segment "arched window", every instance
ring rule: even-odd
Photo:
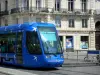
[[[96,21],[95,27],[96,31],[100,31],[100,21],[98,21],[97,23]]]

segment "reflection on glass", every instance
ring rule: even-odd
[[[31,31],[27,31],[26,34],[27,35],[26,39],[26,43],[28,50],[29,53],[32,54],[41,54],[40,43],[38,37],[37,32]]]
[[[59,43],[58,37],[54,28],[50,27],[39,27],[38,26],[39,30],[43,44],[44,47],[44,51],[47,55],[48,53],[51,54],[54,53],[52,54],[58,53],[62,53],[60,42]]]

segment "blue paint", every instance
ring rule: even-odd
[[[93,51],[95,50],[90,50],[89,49],[88,54],[100,54],[100,51],[98,50]]]
[[[56,36],[56,38],[53,38],[54,37],[54,34],[53,33],[52,34],[50,33],[50,34],[48,34],[48,36],[44,34],[44,35],[48,40],[53,41],[57,40],[58,41],[58,43],[60,42],[58,36],[55,26],[53,24],[50,24],[50,23],[35,23],[35,22],[28,23],[28,22],[23,24],[15,24],[16,25],[2,26],[2,27],[0,27],[0,36],[1,34],[16,33],[15,35],[18,36],[18,34],[19,32],[22,32],[22,63],[20,64],[18,62],[17,59],[18,57],[17,57],[17,45],[16,44],[17,42],[15,42],[15,46],[14,47],[15,47],[15,52],[14,53],[0,53],[0,56],[3,59],[3,63],[7,63],[8,64],[18,65],[19,66],[20,65],[20,66],[24,66],[24,67],[34,67],[35,69],[36,67],[53,68],[53,67],[60,67],[63,63],[64,62],[64,58],[63,58],[63,52],[55,53],[55,52],[53,52],[53,54],[46,54],[44,53],[44,46],[42,41],[42,39],[41,40],[40,34],[38,29],[38,27],[48,27],[48,28],[50,27],[51,28],[51,27],[54,28],[55,32],[57,36]],[[28,52],[28,49],[26,44],[26,33],[27,31],[34,31],[34,28],[36,28],[36,31],[38,35],[38,38],[40,43],[41,52],[43,52],[41,54],[31,54]],[[51,53],[52,53],[52,51],[54,51],[54,49],[51,50],[50,49]],[[49,35],[50,37],[48,37]],[[17,38],[15,38],[17,40]],[[50,35],[51,34],[51,36]],[[51,36],[52,36],[52,37]],[[57,38],[57,39],[56,38]],[[61,47],[61,46],[60,47]],[[61,49],[61,48],[60,49]],[[37,50],[36,50],[37,51]],[[62,50],[61,50],[62,51]],[[1,61],[1,60],[0,61]]]

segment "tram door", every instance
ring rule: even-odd
[[[17,33],[17,47],[16,54],[16,58],[17,64],[23,64],[23,63],[22,50],[22,33]]]

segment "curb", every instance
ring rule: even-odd
[[[99,64],[97,63],[64,63],[63,66],[64,68],[64,66],[69,67],[73,67],[86,66],[99,66]]]

